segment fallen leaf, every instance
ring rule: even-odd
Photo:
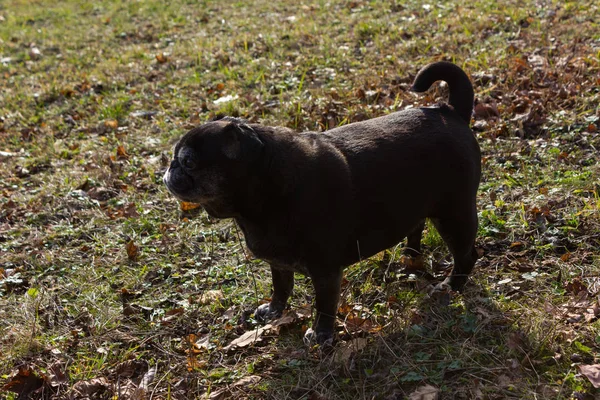
[[[120,400],[142,400],[146,399],[145,392],[137,387],[134,382],[130,381],[124,381],[119,384],[116,389],[118,391],[115,394],[114,399],[118,398]]]
[[[408,272],[426,271],[427,267],[423,256],[419,255],[415,257],[405,256],[404,255],[400,257],[399,262]]]
[[[104,121],[104,126],[111,129],[117,129],[118,127],[118,121],[116,120],[108,120]]]
[[[248,386],[257,384],[262,379],[260,376],[252,375],[250,376],[244,377],[232,384],[233,387],[240,386]]]
[[[352,305],[351,305],[345,301],[342,301],[342,304],[339,306],[338,311],[339,314],[345,314],[343,315],[349,314],[352,310]]]
[[[41,56],[42,55],[40,50],[36,47],[32,47],[29,52],[29,55],[32,60],[38,60]]]
[[[498,118],[500,114],[495,104],[481,103],[475,104],[474,111],[475,117],[479,119],[483,119]]]
[[[227,103],[232,101],[238,99],[238,96],[236,95],[228,95],[219,98],[215,100],[214,101],[213,103],[217,105],[218,104]]]
[[[232,389],[238,387],[242,387],[251,386],[255,385],[260,382],[261,378],[260,376],[252,375],[243,378],[237,381],[228,387],[217,390],[211,393],[208,397],[209,400],[219,400],[227,398],[232,398]]]
[[[68,385],[69,379],[65,363],[59,361],[55,362],[48,368],[49,378],[51,386],[56,387],[62,385]]]
[[[168,57],[163,53],[157,53],[155,57],[158,63],[162,64],[167,62],[168,61]]]
[[[508,387],[510,386],[512,382],[511,378],[507,375],[504,374],[499,376],[498,375],[497,382],[500,387]]]
[[[8,383],[1,387],[3,391],[11,391],[17,393],[20,398],[29,398],[29,394],[37,390],[42,387],[44,383],[44,379],[37,376],[31,367],[27,366],[22,366],[13,374]]]
[[[564,287],[566,291],[572,294],[576,295],[582,292],[588,292],[588,288],[587,287],[579,277],[575,277],[572,281],[565,283]]]
[[[507,345],[509,349],[514,350],[520,350],[526,347],[525,344],[525,336],[520,332],[512,332],[508,337],[507,341]]]
[[[100,187],[92,187],[86,194],[92,199],[100,201],[106,201],[117,196],[118,195],[118,191],[112,188]]]
[[[306,304],[302,306],[295,309],[295,311],[298,317],[303,320],[308,319],[310,319],[312,315],[312,305],[310,304]]]
[[[130,116],[137,118],[150,119],[151,119],[156,115],[159,113],[156,111],[136,111],[131,113],[130,112]]]
[[[532,54],[534,55],[529,55],[527,59],[529,63],[532,67],[539,68],[546,68],[548,64],[548,62],[543,56]]]
[[[267,324],[267,325],[251,331],[245,333],[236,339],[232,341],[229,345],[225,346],[223,350],[228,351],[235,348],[240,348],[247,347],[258,342],[262,341],[262,336],[264,333],[272,328],[272,324]]]
[[[348,315],[344,321],[344,328],[349,332],[368,332],[379,331],[380,327],[375,323],[371,320],[366,318],[362,318],[354,315]]]
[[[274,327],[281,327],[288,326],[296,322],[298,318],[295,312],[290,310],[285,310],[280,318],[271,321],[270,324]]]
[[[225,297],[224,296],[221,290],[209,290],[201,295],[199,301],[199,303],[203,305],[210,304],[217,302],[223,299]]]
[[[154,381],[156,374],[157,370],[157,366],[156,365],[148,369],[148,370],[144,375],[140,383],[139,388],[140,389],[146,391],[148,391],[150,384]]]
[[[439,397],[439,389],[431,385],[424,385],[417,388],[414,392],[409,395],[408,400],[437,400]]]
[[[167,311],[161,319],[160,324],[164,326],[167,326],[173,323],[173,321],[177,320],[177,316],[181,315],[185,312],[183,308],[178,308]]]
[[[361,350],[366,346],[368,342],[368,338],[355,338],[347,342],[338,345],[334,355],[334,359],[338,362],[344,362],[348,360],[353,354]]]
[[[133,261],[137,260],[139,253],[139,249],[131,239],[126,245],[126,250],[129,260]]]
[[[195,341],[195,347],[198,349],[208,349],[210,341],[210,338],[209,334],[205,334],[205,335]]]
[[[129,156],[126,151],[124,147],[125,146],[119,145],[116,150],[116,156],[118,160],[124,160],[129,158]]]
[[[146,370],[147,366],[147,362],[140,360],[132,359],[134,360],[128,360],[121,363],[116,366],[115,369],[117,376],[125,378],[130,378],[134,376],[138,376],[142,371]]]
[[[578,366],[582,375],[586,376],[595,388],[600,388],[600,364],[596,364],[592,365],[580,365]]]
[[[136,204],[132,202],[132,203],[127,204],[123,209],[123,216],[127,218],[135,218],[139,217],[139,213],[138,213],[136,208]]]
[[[73,385],[72,390],[73,391],[82,396],[90,397],[97,394],[102,393],[108,390],[110,386],[109,382],[106,378],[102,377],[103,378],[95,378],[90,380],[84,381],[79,381]]]
[[[201,206],[200,205],[200,204],[193,203],[182,201],[180,203],[180,207],[182,211],[187,211],[195,209]]]

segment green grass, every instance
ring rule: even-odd
[[[597,2],[445,1],[441,2],[341,1],[292,3],[281,1],[225,1],[63,2],[9,0],[0,4],[0,152],[0,183],[0,384],[6,384],[21,365],[48,380],[34,397],[61,398],[76,391],[100,398],[130,398],[135,387],[162,399],[196,398],[221,390],[225,397],[289,399],[403,399],[425,384],[434,386],[442,399],[573,399],[594,398],[598,393],[577,366],[597,363],[600,356],[600,325],[594,313],[600,288],[599,217],[600,41]],[[299,130],[321,130],[444,99],[441,87],[419,97],[407,91],[419,67],[440,59],[454,61],[472,76],[478,101],[496,105],[500,118],[474,120],[474,129],[482,149],[484,174],[479,194],[480,229],[477,246],[482,253],[468,289],[444,308],[427,297],[427,285],[442,279],[449,266],[446,248],[430,225],[426,230],[424,260],[427,270],[407,269],[399,247],[347,268],[339,314],[340,340],[333,356],[302,346],[302,332],[310,320],[300,319],[269,335],[259,344],[227,352],[224,347],[245,332],[259,327],[249,312],[270,296],[270,273],[265,263],[248,259],[240,232],[231,221],[215,221],[200,210],[182,211],[160,182],[175,140],[188,129],[222,113]],[[301,312],[315,297],[308,279],[298,276],[291,309]],[[195,349],[188,344],[191,333],[205,342]],[[138,254],[127,254],[126,246],[132,240]],[[202,298],[208,293],[222,293],[218,300]],[[135,112],[156,112],[151,118]]]

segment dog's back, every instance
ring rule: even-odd
[[[449,79],[451,104],[425,108],[409,109],[381,117],[344,126],[319,134],[323,140],[328,141],[343,154],[349,167],[357,223],[354,228],[356,239],[359,243],[362,257],[367,257],[402,240],[424,218],[457,217],[467,209],[473,208],[481,174],[479,146],[468,124],[471,115],[473,102],[473,90],[470,82],[462,70],[454,65],[442,62],[434,64],[420,72],[412,88],[421,91],[427,89],[435,80]],[[357,245],[349,242],[350,247]]]

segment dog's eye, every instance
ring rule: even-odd
[[[190,158],[186,158],[181,161],[182,166],[187,169],[193,169],[196,167],[196,163],[192,160]]]

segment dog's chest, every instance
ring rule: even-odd
[[[288,271],[296,273],[299,273],[304,275],[309,276],[308,269],[302,264],[298,262],[290,263],[286,263],[279,260],[262,258],[269,263],[271,267],[277,270],[284,271]]]
[[[248,224],[238,221],[238,223],[242,229],[248,248],[254,256],[267,262],[275,269],[300,273],[306,275],[310,274],[305,263],[298,250],[298,246],[293,237],[290,237],[289,233],[278,230],[270,231],[252,224]]]

